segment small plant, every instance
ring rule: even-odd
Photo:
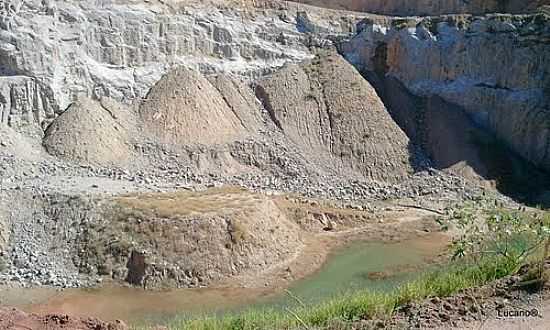
[[[496,207],[487,211],[479,219],[471,209],[465,209],[456,214],[458,227],[463,231],[463,235],[453,243],[454,247],[453,259],[465,258],[476,264],[481,258],[492,257],[501,257],[518,266],[529,262],[537,269],[530,272],[538,274],[537,279],[541,283],[545,280],[544,269],[544,264],[550,249],[550,217],[549,213],[508,210]]]

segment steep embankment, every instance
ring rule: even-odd
[[[120,196],[106,202],[103,208],[104,220],[89,228],[78,243],[79,250],[87,252],[79,254],[81,265],[88,265],[91,274],[108,275],[117,280],[124,280],[135,285],[141,285],[149,288],[166,286],[175,287],[190,287],[205,286],[230,277],[253,271],[258,272],[291,258],[302,246],[301,233],[297,225],[288,220],[269,197],[253,194],[243,190],[223,188],[197,193],[184,192],[169,194],[153,194]]]
[[[0,257],[2,265],[0,281],[8,280],[26,282],[36,285],[47,285],[64,287],[89,286],[99,277],[149,287],[193,287],[210,285],[234,276],[261,271],[290,259],[301,250],[303,232],[297,224],[288,218],[270,197],[234,188],[220,188],[199,192],[156,193],[109,196],[85,196],[57,193],[34,196],[24,192],[1,195],[3,203],[17,203],[18,209],[8,214],[0,213]]]
[[[535,10],[540,6],[550,4],[549,0],[473,0],[469,1],[463,0],[441,0],[437,1],[429,0],[335,0],[296,0],[295,2],[304,3],[329,8],[368,12],[387,15],[410,16],[418,16],[448,14],[466,13],[477,14],[496,12],[507,13],[505,12],[518,13],[523,13]]]
[[[342,53],[374,83],[382,94],[394,117],[413,139],[430,149],[437,139],[427,139],[418,129],[434,118],[425,113],[427,99],[436,97],[442,100],[434,109],[441,107],[452,108],[462,113],[463,122],[494,134],[498,143],[502,143],[535,166],[550,171],[550,57],[550,18],[543,14],[525,16],[493,15],[483,17],[463,16],[448,16],[391,20],[386,25],[366,20],[362,23],[361,32],[341,48]],[[440,166],[449,166],[449,159],[441,159]],[[464,142],[473,137],[463,135]],[[409,99],[410,94],[421,99]]]
[[[305,155],[327,166],[335,166],[345,171],[354,171],[363,177],[387,181],[398,181],[412,171],[410,159],[412,150],[407,137],[393,121],[372,86],[350,65],[337,55],[320,54],[312,62],[301,65],[289,65],[273,75],[258,82],[256,93],[263,102],[272,119],[291,141],[299,145]]]

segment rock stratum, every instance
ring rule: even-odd
[[[2,32],[0,38],[1,83],[0,114],[1,121],[12,126],[34,124],[45,128],[54,117],[68,107],[76,96],[99,97],[103,96],[124,101],[143,98],[154,83],[172,67],[184,65],[207,71],[230,71],[253,76],[281,65],[288,60],[300,61],[309,55],[292,23],[266,16],[258,16],[255,21],[238,11],[220,8],[211,11],[187,6],[185,1],[172,1],[170,6],[159,2],[119,1],[96,2],[92,1],[2,1]]]
[[[534,11],[541,6],[550,4],[549,0],[442,0],[438,1],[426,0],[396,0],[392,1],[382,0],[298,0],[297,2],[309,4],[322,7],[355,11],[361,11],[385,15],[408,16],[419,16],[468,13],[469,14],[481,14],[498,12],[501,13],[525,13]]]
[[[518,16],[504,15],[490,15],[482,17],[467,15],[403,19],[392,19],[385,23],[363,20],[361,31],[341,48],[348,60],[364,73],[371,76],[386,99],[397,99],[400,88],[415,96],[428,97],[437,96],[464,112],[472,123],[493,134],[518,154],[540,168],[550,171],[550,89],[550,17],[544,14]],[[410,136],[414,130],[410,125],[412,111],[403,108],[393,113]]]

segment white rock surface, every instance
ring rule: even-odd
[[[172,67],[182,65],[198,68],[203,72],[229,71],[252,77],[280,66],[288,61],[298,61],[311,56],[304,42],[307,37],[296,30],[295,19],[283,20],[277,16],[249,14],[236,9],[218,9],[214,7],[186,7],[182,5],[166,6],[156,2],[137,1],[48,1],[32,0],[26,1],[4,0],[0,9],[0,71],[0,121],[13,127],[31,124],[46,126],[56,114],[64,111],[77,96],[97,98],[104,96],[125,101],[143,97],[154,83]]]
[[[540,14],[523,16],[499,15],[489,15],[484,17],[462,16],[447,16],[428,18],[408,18],[386,21],[363,21],[361,32],[342,48],[348,60],[361,70],[380,73],[384,76],[395,78],[417,96],[438,96],[463,108],[477,124],[496,134],[497,138],[506,142],[519,154],[539,167],[550,169],[550,68],[550,16]]]

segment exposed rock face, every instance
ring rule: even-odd
[[[378,84],[383,93],[383,99],[392,116],[400,125],[411,139],[421,146],[426,155],[430,157],[431,165],[437,168],[449,170],[464,177],[476,180],[490,181],[492,186],[504,193],[515,196],[537,195],[538,191],[546,189],[549,181],[546,175],[516,154],[494,136],[490,131],[479,126],[469,117],[464,108],[444,100],[438,96],[420,96],[412,94],[403,84],[393,77],[386,77],[383,82]]]
[[[174,2],[171,7],[155,1],[78,1],[6,0],[1,3],[0,40],[0,122],[16,126],[29,124],[46,126],[53,117],[67,108],[77,95],[98,98],[102,96],[128,101],[145,96],[150,87],[172,67],[182,65],[193,66],[203,71],[231,71],[246,75],[255,75],[282,65],[286,61],[295,61],[310,56],[303,42],[305,37],[296,32],[294,20],[283,21],[277,17],[261,16],[251,17],[234,10],[222,11],[214,7],[201,8],[183,7],[184,2]]]
[[[16,128],[20,128],[28,123],[39,123],[45,126],[54,115],[53,101],[51,92],[47,86],[45,86],[35,79],[31,77],[21,76],[4,76],[0,78],[0,124],[7,125]],[[2,68],[5,64],[2,61]]]
[[[550,4],[549,0],[445,0],[440,0],[436,1],[432,0],[296,0],[298,2],[330,8],[367,12],[387,15],[414,16],[450,14],[467,13],[478,14],[494,12],[501,12],[522,13],[534,10],[543,5]]]
[[[435,18],[401,19],[392,20],[385,24],[363,21],[361,32],[341,48],[347,59],[381,86],[389,78],[397,80],[416,96],[439,96],[445,101],[463,108],[471,119],[478,125],[494,133],[498,139],[504,141],[516,152],[540,168],[550,170],[550,60],[550,18],[543,14],[526,16],[491,15],[484,17],[458,16],[447,16]]]
[[[411,170],[409,159],[408,138],[393,121],[373,88],[354,68],[338,55],[321,54],[310,63],[298,66],[290,65],[258,83],[257,94],[270,114],[272,119],[278,126],[292,141],[300,146],[305,154],[312,158],[322,159],[327,164],[355,171],[368,178],[395,181],[407,175]]]
[[[44,143],[45,148],[50,154],[73,161],[93,164],[114,165],[125,164],[131,156],[130,138],[128,132],[129,128],[126,121],[120,120],[126,115],[121,111],[130,111],[120,109],[108,108],[97,101],[83,98],[74,103],[51,124],[45,132]]]

